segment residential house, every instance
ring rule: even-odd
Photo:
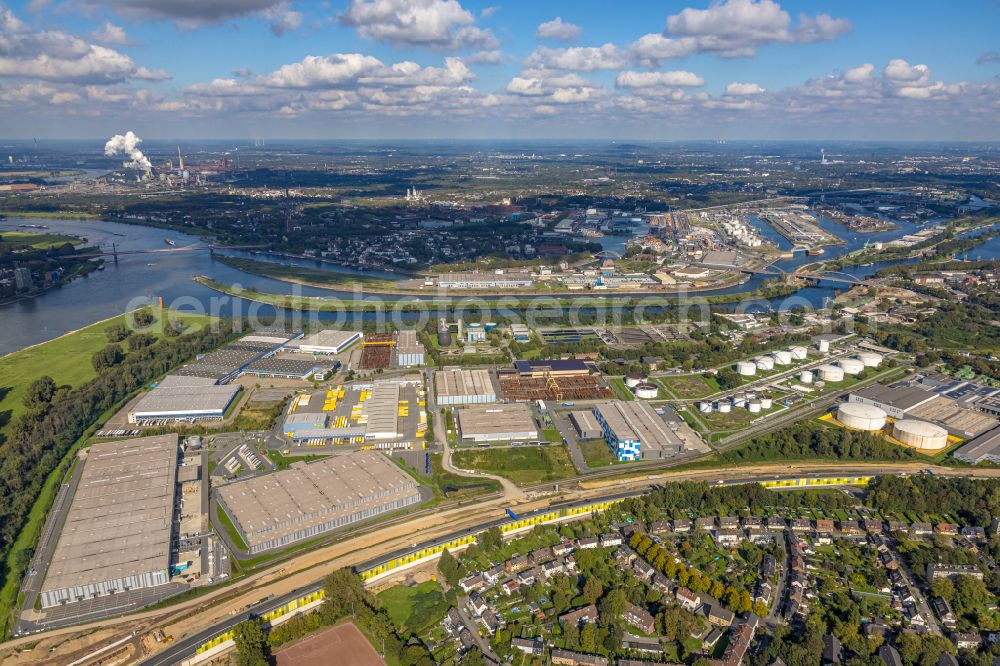
[[[672,521],[673,532],[678,533],[688,533],[691,529],[691,521],[688,519],[676,519]]]
[[[552,552],[555,557],[562,557],[571,553],[574,549],[572,543],[567,541],[562,542],[552,547]]]
[[[770,583],[763,581],[758,581],[752,598],[755,603],[759,601],[769,606],[771,602],[773,594],[773,588]]]
[[[748,528],[746,534],[748,542],[758,545],[772,543],[775,539],[775,533],[761,528]]]
[[[468,608],[477,616],[481,616],[489,607],[483,598],[479,594],[475,592],[471,594],[467,603]]]
[[[848,519],[840,521],[839,528],[841,534],[847,536],[856,536],[862,534],[863,532],[858,521],[853,519]]]
[[[624,618],[627,623],[646,634],[653,634],[655,629],[655,624],[653,616],[645,610],[631,603],[626,603],[626,609],[624,614]]]
[[[735,614],[723,607],[717,602],[707,603],[703,604],[706,608],[705,614],[709,624],[725,628],[731,626],[735,618]]]
[[[903,662],[899,653],[895,648],[887,644],[883,644],[877,651],[878,656],[886,666],[903,666]]]
[[[735,517],[727,516],[725,517],[719,517],[717,520],[718,528],[721,530],[736,530],[739,526],[739,520]]]
[[[700,517],[695,520],[695,528],[707,531],[713,530],[715,523],[716,519],[713,517]]]
[[[841,665],[843,648],[841,642],[837,637],[827,633],[823,637],[822,666],[836,666]]]
[[[932,563],[927,565],[927,580],[932,581],[936,579],[945,577],[952,578],[963,575],[967,575],[982,580],[984,575],[981,569],[975,565],[951,564]]]
[[[531,567],[533,568],[522,571],[517,575],[517,579],[520,585],[525,586],[534,585],[540,576],[540,570],[536,567]]]
[[[669,521],[665,520],[658,520],[650,523],[649,528],[649,532],[652,534],[667,534],[671,532],[671,525]]]
[[[451,607],[442,622],[446,632],[450,634],[460,631],[464,624],[460,614],[455,607]]]
[[[749,624],[741,624],[731,631],[730,640],[722,657],[720,666],[738,666],[742,663],[745,656],[754,637],[755,629],[753,625]]]
[[[503,627],[505,623],[500,615],[491,609],[488,609],[482,614],[481,619],[484,626],[490,635],[492,635],[499,629]]]
[[[612,533],[600,535],[600,546],[605,548],[610,547],[614,547],[622,545],[623,539],[621,535]]]
[[[486,586],[494,586],[503,576],[505,571],[503,565],[496,565],[481,573]]]
[[[459,585],[463,591],[467,593],[476,590],[484,588],[486,584],[482,574],[476,574],[460,580]]]
[[[815,522],[815,532],[822,533],[832,533],[834,530],[834,519],[817,519]]]
[[[925,536],[933,534],[933,528],[931,524],[927,522],[913,522],[910,528],[910,533],[919,536]]]
[[[656,572],[652,565],[643,559],[640,558],[635,561],[632,568],[636,576],[637,577],[642,580],[650,580]]]
[[[540,564],[549,560],[553,557],[552,548],[548,547],[543,547],[531,552],[529,555],[529,559],[532,564]]]
[[[940,597],[935,597],[932,601],[932,605],[942,624],[949,629],[953,629],[957,623],[957,619],[953,611],[947,601]]]
[[[879,533],[883,532],[884,528],[884,524],[882,520],[878,519],[863,519],[863,526],[866,532],[873,533]]]
[[[967,526],[960,529],[960,534],[965,537],[973,541],[982,542],[986,540],[986,533],[984,528],[976,526]]]
[[[715,533],[714,538],[718,546],[723,547],[730,547],[738,545],[741,539],[741,535],[739,531],[734,529],[721,529]]]
[[[600,656],[559,649],[553,649],[551,653],[551,663],[561,666],[608,666],[609,662],[607,658]]]
[[[684,587],[678,587],[675,591],[675,597],[679,604],[687,610],[693,613],[701,604],[701,597],[696,593]]]
[[[529,639],[516,637],[511,639],[511,647],[529,655],[541,656],[544,652],[545,642],[540,638],[537,637]]]
[[[742,519],[742,526],[747,529],[756,528],[763,528],[763,521],[760,517],[756,516],[750,516]]]
[[[565,563],[561,560],[553,560],[542,565],[542,573],[545,578],[548,579],[565,571]]]
[[[951,635],[953,641],[958,649],[976,649],[981,645],[982,641],[981,635],[977,632],[956,632]]]
[[[901,521],[888,521],[887,526],[889,532],[905,532],[909,530],[909,524]]]
[[[763,579],[770,579],[775,575],[777,570],[777,562],[775,557],[771,554],[767,552],[762,559],[760,567],[760,574]]]
[[[791,520],[791,528],[793,531],[800,532],[810,531],[813,528],[811,523],[808,519],[799,518]]]
[[[670,593],[673,589],[673,585],[670,580],[663,573],[655,573],[652,579],[652,587],[664,594]]]
[[[768,530],[776,530],[778,531],[786,529],[788,525],[787,521],[782,516],[770,516],[765,520],[765,525]]]
[[[505,595],[510,596],[518,592],[520,588],[520,585],[516,579],[512,578],[501,584],[501,590]]]
[[[578,540],[577,547],[582,550],[585,549],[591,549],[599,547],[599,541],[597,537],[585,537]]]
[[[558,618],[561,625],[579,625],[585,623],[593,623],[597,621],[598,617],[598,611],[596,605],[590,603],[590,605],[578,608],[565,613]]]
[[[528,568],[530,564],[527,556],[521,555],[515,555],[505,562],[505,568],[508,573],[516,573]]]
[[[951,523],[940,523],[936,525],[936,529],[937,533],[948,536],[954,536],[958,534],[958,525]]]

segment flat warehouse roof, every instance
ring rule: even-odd
[[[570,412],[570,415],[577,427],[581,430],[601,430],[601,426],[597,421],[594,415],[591,411],[583,410],[579,410]]]
[[[468,437],[476,435],[494,435],[510,433],[520,433],[537,432],[537,426],[530,409],[525,403],[513,403],[500,405],[473,405],[460,409],[458,417],[463,437]]]
[[[886,386],[878,384],[873,384],[853,392],[854,395],[876,402],[886,404],[901,410],[905,411],[930,400],[936,396],[936,394],[921,387],[915,386]]]
[[[672,448],[683,448],[683,443],[677,435],[671,431],[651,406],[642,401],[625,401],[615,400],[599,403],[595,407],[619,439],[639,439],[643,451]]]
[[[326,348],[339,351],[344,346],[360,338],[362,333],[354,331],[326,330],[322,330],[299,339],[292,342],[288,346],[297,347]]]
[[[168,569],[178,450],[178,434],[169,434],[115,442],[103,442],[92,445],[85,461],[80,480],[47,571],[42,591],[53,591],[103,582]]]
[[[365,431],[367,437],[376,438],[393,438],[399,436],[398,425],[398,417],[400,385],[394,382],[376,381],[373,386],[372,394],[364,404],[364,411],[368,418]]]
[[[481,369],[472,370],[452,369],[445,369],[435,373],[435,383],[439,397],[440,396],[496,395],[496,391],[489,370]]]
[[[164,377],[161,381],[157,383],[157,388],[195,387],[211,386],[217,383],[215,379],[208,377],[186,376],[171,374]]]
[[[405,496],[419,495],[419,484],[384,456],[369,450],[357,453],[335,456],[308,464],[294,464],[290,469],[228,484],[218,489],[219,497],[244,534],[247,544],[251,546],[267,543],[363,510],[367,507],[375,507]]]
[[[189,387],[158,387],[146,393],[130,412],[134,414],[171,414],[224,412],[240,389],[239,385],[216,385]]]
[[[397,339],[397,354],[405,354],[424,353],[425,350],[423,345],[419,343],[416,331],[409,329],[403,329],[398,332]]]
[[[1000,426],[971,440],[956,451],[953,455],[958,459],[967,462],[977,463],[989,457],[994,460],[1000,459]]]

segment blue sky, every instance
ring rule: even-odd
[[[594,137],[650,139],[717,138],[1000,139],[1000,1],[986,0],[954,2],[725,0],[713,2],[478,2],[454,0],[345,0],[322,2],[287,0],[27,0],[0,2],[0,136],[96,137],[130,128],[150,137],[236,137],[252,135],[295,138],[478,137]]]

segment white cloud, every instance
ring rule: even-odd
[[[59,30],[34,31],[22,22],[7,7],[0,5],[0,77],[40,79],[49,81],[103,84],[117,83],[131,79],[162,80],[170,76],[164,71],[137,67],[130,57],[108,47],[88,43],[78,37]]]
[[[291,7],[291,2],[286,1],[276,6],[266,9],[263,13],[264,17],[269,21],[272,33],[276,36],[281,36],[300,27],[303,20],[303,16],[301,12],[293,11]]]
[[[926,84],[930,79],[930,71],[926,64],[910,65],[905,59],[893,59],[887,64],[882,73],[884,78],[892,82],[909,83],[907,84],[918,85]]]
[[[758,47],[773,43],[805,43],[831,40],[852,28],[850,22],[823,14],[815,16],[799,15],[797,24],[793,27],[790,15],[774,0],[723,0],[703,9],[687,8],[667,18],[666,27],[662,34],[653,33],[642,36],[631,45],[630,52],[635,60],[641,64],[655,66],[663,60],[684,57],[697,53],[713,53],[723,57],[752,57]]]
[[[874,71],[874,65],[870,63],[867,63],[856,67],[845,70],[842,75],[844,81],[852,83],[857,83],[867,81],[872,78]]]
[[[755,83],[750,83],[732,82],[727,85],[724,92],[725,96],[745,96],[758,95],[764,92],[764,89]]]
[[[356,82],[361,75],[385,69],[383,63],[375,57],[356,53],[349,54],[335,54],[327,56],[307,56],[300,62],[287,64],[260,79],[262,85],[279,88],[297,88],[310,89],[333,88]]]
[[[120,45],[125,46],[134,44],[123,28],[114,24],[107,20],[100,30],[95,30],[90,36],[94,41],[107,45]]]
[[[677,71],[655,72],[621,71],[617,76],[615,85],[625,88],[641,88],[676,87],[696,87],[704,85],[704,78],[688,71],[678,70]]]
[[[477,27],[473,15],[456,0],[351,0],[350,7],[337,18],[342,24],[354,27],[364,37],[388,42],[401,47],[431,48],[440,50],[470,48],[491,51],[499,48],[500,42],[490,30]]]
[[[571,42],[576,40],[582,35],[582,28],[575,24],[563,22],[561,18],[557,16],[555,19],[543,23],[538,26],[536,33],[536,37],[540,39],[545,39]]]
[[[566,70],[591,72],[599,70],[619,69],[625,66],[627,62],[626,54],[611,42],[598,47],[576,47],[553,49],[546,47],[541,47],[535,50],[525,61],[525,66],[530,68],[561,69]]]

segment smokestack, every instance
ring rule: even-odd
[[[184,169],[184,163],[179,146],[177,148],[178,155],[179,169],[179,173],[183,175]]]

